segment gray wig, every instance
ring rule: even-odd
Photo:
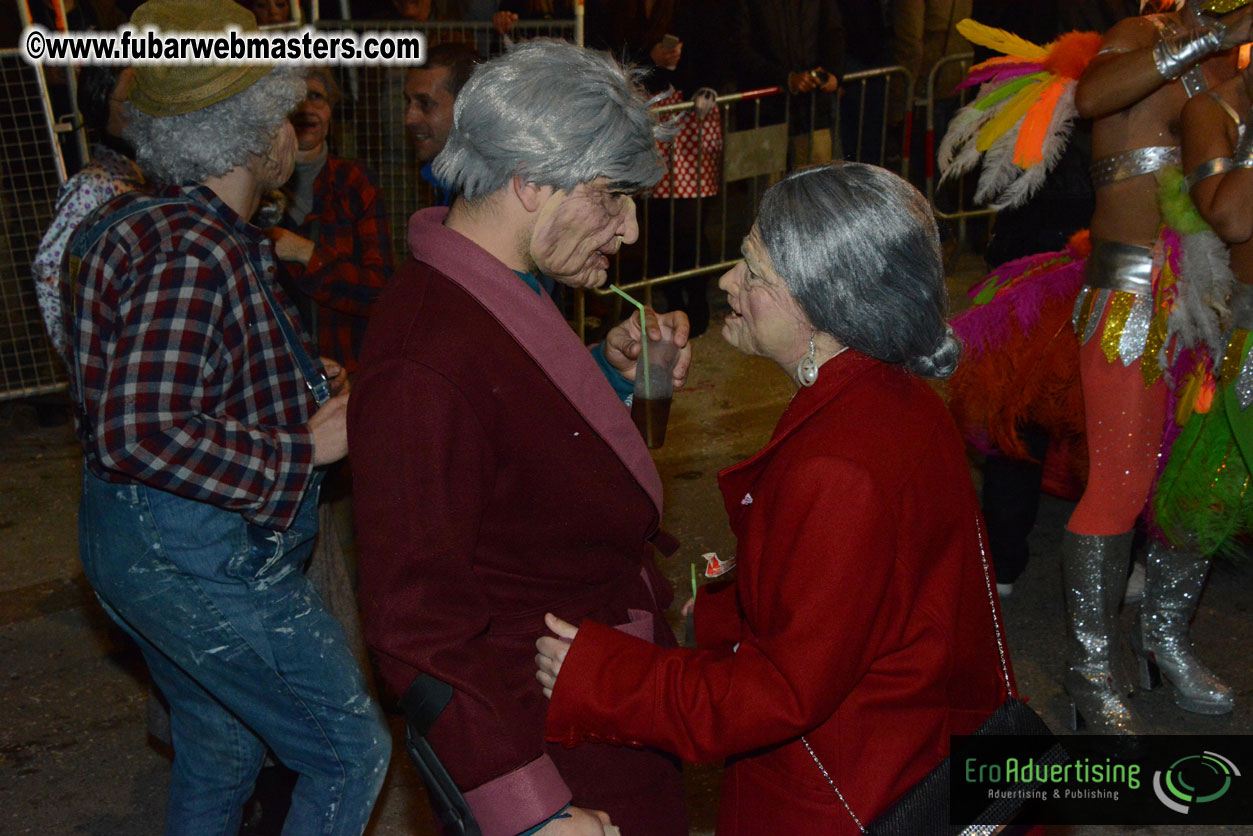
[[[518,45],[508,53],[477,67],[455,101],[453,125],[445,147],[432,164],[435,176],[470,201],[503,189],[516,174],[526,182],[568,190],[599,177],[608,177],[612,188],[634,192],[653,186],[665,171],[655,142],[659,126],[638,83],[639,74],[618,64],[609,55],[553,40],[536,40]]]
[[[198,182],[227,173],[237,166],[248,165],[252,157],[266,154],[277,131],[290,112],[306,96],[305,75],[296,68],[277,67],[244,90],[216,104],[183,114],[165,117],[149,115],[128,104],[129,121],[123,136],[135,146],[137,162],[152,181],[168,184]]]
[[[923,377],[945,378],[955,369],[961,348],[946,320],[947,299],[937,225],[926,199],[906,181],[885,169],[858,163],[838,163],[794,171],[764,193],[755,225],[776,272],[782,277],[812,324],[851,348],[885,362],[900,365]]]

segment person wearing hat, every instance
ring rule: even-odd
[[[286,181],[293,169],[296,139],[286,115],[306,94],[303,79],[290,69],[231,63],[214,65],[140,65],[136,70],[125,134],[156,194],[121,194],[86,218],[69,244],[68,340],[77,431],[85,452],[80,519],[80,552],[86,575],[108,614],[137,641],[158,686],[170,701],[174,759],[166,817],[167,834],[234,834],[267,748],[298,774],[285,833],[361,834],[388,768],[391,736],[335,621],[327,614],[302,571],[316,532],[320,468],[345,456],[347,392],[339,383],[339,366],[312,359],[293,307],[276,283],[273,244],[248,221],[263,195]],[[132,24],[167,31],[256,30],[251,13],[229,0],[152,0],[135,11]]]

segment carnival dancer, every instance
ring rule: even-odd
[[[1188,172],[1186,184],[1196,211],[1228,245],[1234,282],[1228,306],[1230,327],[1221,340],[1212,341],[1215,351],[1198,356],[1188,382],[1202,395],[1196,410],[1178,409],[1173,417],[1179,432],[1154,492],[1153,521],[1171,547],[1199,553],[1201,565],[1215,554],[1242,552],[1235,538],[1253,529],[1253,498],[1247,489],[1253,450],[1247,407],[1253,399],[1253,369],[1247,355],[1253,320],[1253,135],[1247,126],[1253,115],[1253,69],[1247,67],[1208,95],[1191,100],[1182,112],[1183,170]],[[1202,573],[1163,578],[1189,597],[1199,595]],[[1187,614],[1165,611],[1152,620],[1144,613],[1143,632],[1157,629],[1156,621],[1185,618]],[[1153,670],[1147,659],[1141,670],[1146,679],[1152,678]],[[1172,660],[1158,652],[1156,661],[1166,668]],[[1169,630],[1170,636],[1187,634],[1182,630]]]
[[[1091,229],[1093,248],[1085,269],[1085,286],[1075,307],[1075,326],[1081,342],[1079,361],[1090,457],[1088,484],[1068,524],[1063,539],[1063,578],[1067,620],[1067,668],[1065,680],[1076,728],[1085,720],[1097,731],[1129,733],[1139,729],[1113,665],[1117,608],[1128,563],[1133,524],[1147,503],[1165,427],[1168,393],[1160,365],[1168,350],[1165,320],[1186,281],[1200,282],[1207,277],[1195,274],[1182,281],[1175,273],[1177,237],[1165,226],[1157,198],[1158,177],[1148,176],[1179,163],[1178,117],[1188,98],[1232,76],[1235,57],[1226,50],[1247,40],[1250,20],[1246,9],[1218,21],[1188,10],[1128,19],[1112,28],[1075,90],[1079,115],[1093,119],[1093,178],[1097,201]],[[1183,573],[1203,577],[1209,565],[1156,545],[1146,559],[1145,621],[1165,625],[1160,613],[1176,612],[1170,627],[1146,632],[1137,643],[1141,653],[1169,659],[1171,679],[1187,709],[1217,715],[1232,710],[1232,693],[1188,652],[1187,626],[1197,602],[1197,594],[1184,598],[1178,585],[1163,581]]]
[[[1072,701],[1075,728],[1086,722],[1096,731],[1133,733],[1138,727],[1113,662],[1116,616],[1130,554],[1132,527],[1147,503],[1166,424],[1169,375],[1163,373],[1180,350],[1197,342],[1197,328],[1184,332],[1167,321],[1176,301],[1190,292],[1179,278],[1182,255],[1179,235],[1163,224],[1157,173],[1180,164],[1178,117],[1188,97],[1232,76],[1235,58],[1226,50],[1247,38],[1248,11],[1234,13],[1218,21],[1186,10],[1127,19],[1108,31],[1096,56],[1084,65],[1073,91],[1076,114],[1093,119],[1093,175],[1097,202],[1091,230],[1091,253],[1084,259],[1083,245],[1057,257],[1073,282],[1079,277],[1074,265],[1082,263],[1082,283],[1074,313],[1090,460],[1088,484],[1064,534],[1063,567],[1068,633],[1065,687]],[[1050,98],[1001,85],[1027,99],[1015,114],[1012,104],[978,117],[984,125],[958,121],[957,147],[946,137],[940,163],[959,170],[985,151],[980,196],[1004,204],[1024,199],[1047,172],[1047,161],[1065,139],[1064,107],[1033,120],[1031,110]],[[1221,714],[1231,710],[1231,692],[1204,670],[1190,652],[1168,653],[1168,648],[1187,648],[1186,627],[1197,602],[1178,602],[1179,590],[1162,580],[1178,572],[1177,554],[1158,547],[1148,556],[1157,582],[1145,592],[1147,621],[1164,608],[1184,613],[1178,631],[1169,639],[1153,634],[1136,643],[1144,654],[1170,655],[1181,706],[1198,711]],[[1054,62],[1044,69],[1053,76],[1074,75],[1074,66]],[[1208,270],[1193,278],[1192,298],[1203,297]],[[1000,147],[987,141],[986,132],[1010,128]],[[1045,134],[1043,153],[1023,154],[1041,143],[1030,140],[1037,133]],[[993,59],[993,70],[1005,75],[1012,60]],[[1065,99],[1066,88],[1052,98]]]

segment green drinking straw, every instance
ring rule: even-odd
[[[649,385],[648,342],[646,329],[645,306],[640,302],[612,283],[608,288],[625,299],[638,310],[641,324],[641,356],[643,363],[644,375],[643,390],[646,395],[652,391]]]
[[[691,576],[692,597],[695,598],[697,594],[697,580],[696,563],[690,564]]]

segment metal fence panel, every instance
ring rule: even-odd
[[[64,170],[45,106],[40,71],[26,64],[15,49],[0,51],[0,86],[3,90],[0,107],[0,400],[52,392],[64,387],[65,373],[48,340],[35,298],[31,264],[43,233],[51,221],[57,192]]]

